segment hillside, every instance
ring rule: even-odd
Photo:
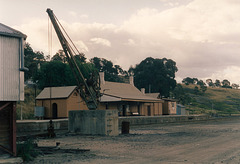
[[[240,114],[240,90],[235,89],[223,88],[217,88],[207,87],[207,89],[205,93],[201,93],[197,94],[194,90],[196,86],[200,87],[197,85],[188,85],[182,84],[183,90],[184,88],[185,93],[191,97],[191,101],[189,104],[185,105],[188,110],[189,110],[191,114],[209,113],[222,114]]]

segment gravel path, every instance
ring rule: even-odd
[[[187,123],[161,124],[162,125],[149,125],[130,127],[130,134],[126,135],[120,135],[115,137],[105,136],[87,136],[63,134],[59,135],[54,139],[38,139],[38,146],[55,146],[56,142],[60,142],[60,149],[89,149],[91,151],[71,153],[55,152],[52,154],[38,156],[35,160],[29,163],[94,163],[104,164],[109,163],[135,163],[139,164],[152,163],[221,163],[231,163],[233,164],[240,163],[240,118],[231,118],[233,119],[216,120]]]

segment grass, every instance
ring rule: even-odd
[[[31,87],[25,87],[25,97],[24,101],[20,102],[17,103],[17,120],[20,120],[21,118],[21,109],[22,111],[22,119],[35,119],[34,116],[35,99],[35,89]],[[37,89],[36,92],[36,94],[37,96],[40,92],[41,91]]]
[[[21,157],[23,160],[24,161],[31,161],[39,154],[37,150],[36,149],[36,142],[32,139],[27,139],[29,140],[19,143],[17,143],[17,156]]]
[[[203,114],[201,113],[209,114],[213,113],[218,114],[240,114],[240,90],[235,89],[223,88],[216,88],[208,87],[206,92],[202,94],[194,94],[194,89],[196,85],[188,85],[182,84],[183,87],[186,93],[191,97],[192,97],[192,102],[187,105],[186,106],[190,113],[195,114]]]

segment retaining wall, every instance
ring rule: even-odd
[[[211,117],[207,115],[196,115],[180,116],[176,116],[170,115],[172,116],[142,116],[122,117],[118,117],[119,127],[121,127],[123,121],[125,121],[130,122],[130,126],[135,125],[140,125],[155,124],[170,123],[179,122],[183,122],[201,120],[207,120]],[[18,120],[17,123],[17,133],[20,134],[27,133],[46,132],[49,125],[49,120]],[[54,129],[57,130],[68,130],[68,119],[57,119],[53,120]]]
[[[48,125],[49,127],[49,121],[51,120],[17,120],[17,133],[32,132],[43,132],[47,131]],[[54,119],[53,122],[54,129],[59,130],[63,130],[68,129],[68,119]]]
[[[122,122],[130,122],[130,125],[140,125],[157,124],[167,123],[182,122],[192,121],[203,120],[208,120],[210,117],[207,115],[194,115],[180,116],[170,115],[172,116],[166,115],[168,116],[142,116],[124,117],[119,117],[119,126],[121,126]]]

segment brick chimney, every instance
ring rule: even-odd
[[[104,72],[99,72],[100,80],[100,85],[105,84],[104,76]]]
[[[129,83],[134,86],[134,77],[133,76],[129,76]]]

